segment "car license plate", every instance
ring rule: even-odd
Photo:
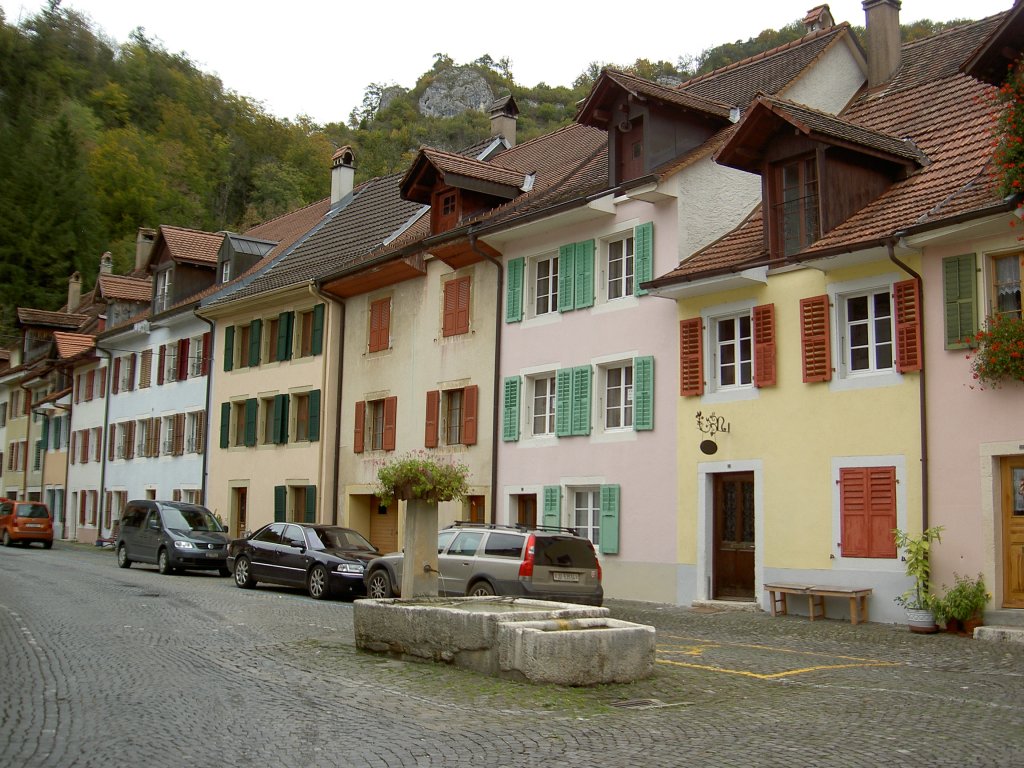
[[[43,524],[34,523],[26,524],[26,528],[44,528]]]
[[[212,551],[208,551],[205,555],[209,558],[214,558],[219,557],[221,553],[220,552]]]
[[[553,581],[578,583],[580,580],[580,573],[564,572],[552,572],[552,577]]]

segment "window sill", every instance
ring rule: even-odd
[[[752,386],[721,389],[706,392],[701,399],[702,403],[712,404],[738,402],[751,401],[759,398],[759,388]]]
[[[866,373],[834,377],[830,383],[830,391],[851,391],[895,386],[904,382],[905,376],[894,371],[885,371],[881,372]]]

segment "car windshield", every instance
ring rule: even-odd
[[[41,504],[28,504],[17,506],[17,517],[28,518],[45,518],[49,517],[48,511],[46,506]]]
[[[317,543],[324,548],[360,551],[376,551],[375,547],[362,536],[355,531],[338,528],[319,528],[312,529],[310,538],[314,544],[314,548],[318,548]]]
[[[198,507],[188,507],[180,509],[173,507],[163,507],[163,513],[164,521],[167,528],[178,530],[203,531],[224,531],[215,517],[206,509]]]

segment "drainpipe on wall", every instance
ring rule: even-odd
[[[337,298],[325,293],[314,283],[310,281],[309,286],[311,294],[338,307],[340,314],[338,349],[338,374],[336,378],[335,436],[332,472],[333,472],[333,489],[331,504],[331,523],[337,526],[339,513],[341,434],[342,402],[342,387],[344,360],[344,341],[346,304]],[[326,389],[328,372],[325,364],[322,376],[322,387]]]
[[[499,433],[498,429],[499,423],[498,409],[501,397],[500,360],[501,355],[502,323],[501,308],[503,304],[504,280],[504,272],[502,263],[481,250],[477,246],[477,237],[474,231],[469,231],[469,244],[472,251],[494,265],[497,269],[495,312],[495,344],[492,401],[491,480],[490,524],[496,523],[498,489],[497,484],[497,464]]]
[[[926,371],[925,356],[924,299],[923,280],[920,274],[901,261],[895,256],[894,247],[897,239],[888,239],[886,245],[889,259],[913,278],[917,283],[920,300],[921,368],[919,378],[919,411],[921,442],[922,510],[922,530],[926,530],[929,526],[928,461],[927,432]],[[896,233],[898,237],[902,233]]]
[[[207,369],[206,396],[206,411],[208,415],[213,413],[212,392],[213,366],[216,337],[214,322],[194,312],[195,316],[208,325],[210,329],[209,359],[205,361]],[[201,495],[203,506],[207,505],[208,468],[210,435],[209,423],[207,423],[204,438],[206,444],[203,448],[201,479]],[[228,521],[230,525],[230,503],[229,499]],[[239,535],[245,535],[241,531]],[[207,422],[211,421],[207,417]]]
[[[96,350],[107,358],[107,371],[109,375],[105,376],[104,411],[102,437],[100,446],[101,468],[97,505],[101,509],[97,510],[98,520],[98,539],[102,537],[102,515],[101,511],[106,497],[105,480],[108,457],[108,452],[106,448],[110,430],[109,415],[113,380],[112,353],[96,345]],[[111,519],[111,531],[112,531],[115,520]],[[76,539],[77,537],[77,515],[76,517]],[[70,436],[69,438],[69,450],[70,448]],[[72,393],[72,404],[74,398]]]

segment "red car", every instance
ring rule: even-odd
[[[53,542],[53,528],[50,513],[46,505],[40,502],[2,499],[0,503],[0,536],[4,545],[9,547],[17,543],[27,546],[34,542],[41,542],[46,549],[51,549]]]

